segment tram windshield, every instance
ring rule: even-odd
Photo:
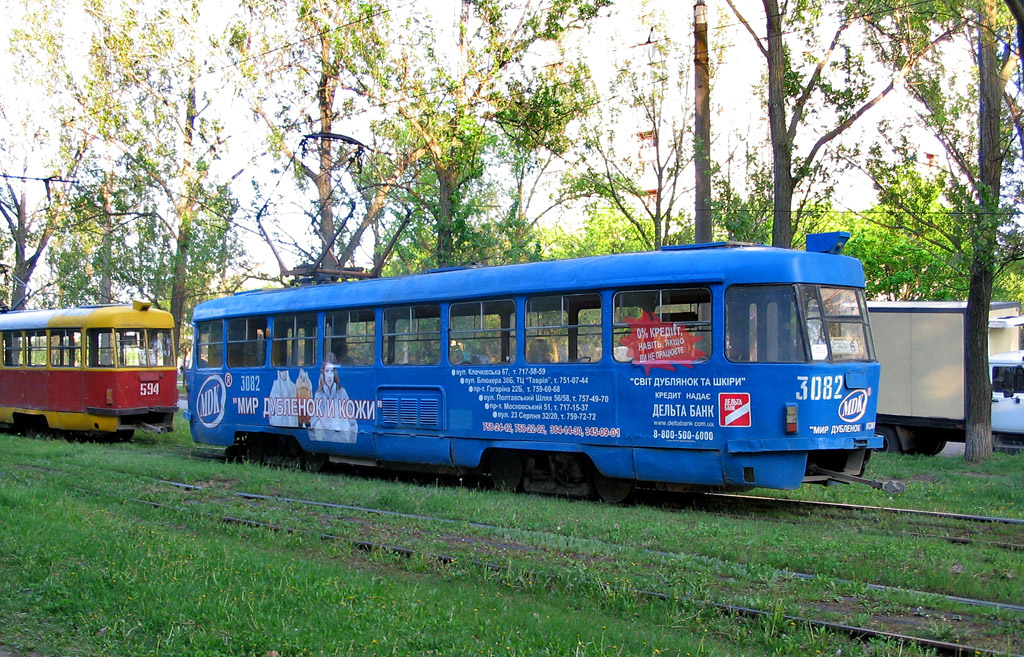
[[[862,289],[812,285],[737,285],[726,291],[726,355],[732,362],[812,362],[868,361],[874,359],[866,304]]]

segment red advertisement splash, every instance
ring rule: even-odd
[[[704,352],[695,346],[702,337],[687,331],[685,325],[660,321],[645,311],[639,318],[627,318],[626,321],[632,329],[631,333],[621,338],[620,343],[627,348],[627,355],[634,364],[644,367],[645,375],[649,375],[653,367],[674,371],[676,365],[691,367],[694,361],[704,356]]]

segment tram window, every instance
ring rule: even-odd
[[[388,365],[432,365],[440,363],[441,346],[440,307],[436,305],[420,305],[385,309],[383,317],[384,327],[384,363]]]
[[[614,359],[621,362],[634,362],[639,360],[702,362],[710,358],[712,333],[711,320],[712,307],[710,290],[703,288],[667,288],[663,289],[618,292],[614,297],[613,328]],[[639,322],[629,320],[641,320],[642,324],[651,324],[663,330],[664,339],[641,339],[636,326]]]
[[[726,293],[726,356],[732,362],[806,362],[804,348],[804,333],[801,329],[794,285],[751,285],[747,286],[731,286]]]
[[[145,335],[144,329],[120,329],[116,330],[117,342],[118,366],[123,367],[142,367],[147,365],[148,361],[146,350]]]
[[[516,351],[515,326],[515,302],[511,300],[498,300],[494,301],[474,302],[451,304],[449,312],[449,363],[454,364],[491,364],[512,362]]]
[[[828,342],[825,337],[824,320],[822,316],[820,304],[818,300],[817,290],[811,286],[805,286],[800,289],[801,303],[804,310],[805,323],[807,328],[808,342],[810,346],[812,359],[816,361],[828,359]]]
[[[869,360],[871,356],[871,344],[868,336],[866,304],[861,291],[850,288],[823,287],[817,288],[821,296],[821,304],[823,319],[827,327],[828,344],[833,361],[858,360]]]
[[[261,367],[265,365],[266,359],[266,349],[267,319],[260,316],[227,320],[227,361],[228,367]]]
[[[50,337],[50,361],[51,367],[70,368],[78,367],[81,362],[81,331],[74,329],[66,329],[62,330],[51,330]]]
[[[317,317],[313,314],[303,314],[299,315],[281,315],[274,318],[272,341],[272,364],[276,367],[307,367],[316,365]]]
[[[341,366],[370,366],[375,362],[376,328],[375,315],[373,309],[360,309],[330,312],[325,315],[325,333],[324,346],[326,353],[333,354],[335,361]]]
[[[223,363],[223,322],[219,321],[201,322],[196,325],[196,365],[200,368],[220,368]]]
[[[48,360],[48,339],[45,330],[37,331],[25,331],[25,342],[27,350],[26,365],[30,367],[46,367]]]
[[[23,334],[19,331],[15,332],[11,331],[3,332],[4,360],[5,367],[18,367],[22,365],[23,357]]]
[[[113,331],[110,329],[89,329],[87,332],[87,361],[89,367],[115,367],[114,352],[114,344]]]
[[[534,297],[527,300],[526,317],[526,361],[532,363],[579,363],[600,361],[602,353],[601,297],[597,294],[575,294]]]
[[[151,367],[175,367],[175,362],[172,333],[171,329],[147,329],[146,334],[148,358],[148,365]]]

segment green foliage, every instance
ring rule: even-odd
[[[606,88],[595,80],[589,80],[588,94],[593,99],[591,108],[581,125],[577,148],[570,153],[571,168],[563,175],[561,194],[564,198],[593,203],[603,208],[612,208],[631,225],[630,232],[641,239],[644,249],[656,249],[665,244],[693,242],[693,214],[685,204],[689,181],[684,182],[694,158],[693,131],[692,81],[684,44],[677,39],[666,16],[645,3],[642,7],[650,36],[645,44],[639,44],[613,63],[617,72]]]
[[[749,152],[746,159],[747,167],[747,185],[750,191],[746,196],[734,189],[729,178],[720,177],[714,180],[715,194],[710,203],[715,220],[725,231],[726,239],[730,240],[760,244],[770,244],[772,233],[772,173],[770,168],[758,161]]]
[[[546,259],[559,259],[642,251],[649,249],[645,234],[640,233],[632,222],[622,217],[615,209],[595,204],[589,206],[587,215],[581,226],[577,229],[560,225],[547,229],[543,232],[543,242],[548,245],[544,252]]]
[[[828,230],[843,230],[851,233],[852,237],[844,248],[843,253],[861,260],[865,271],[868,298],[874,300],[959,300],[964,298],[964,282],[944,259],[944,252],[926,248],[923,241],[905,229],[891,227],[885,222],[891,209],[881,205],[862,213],[846,213],[830,218],[822,227]]]

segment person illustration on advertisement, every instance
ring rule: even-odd
[[[324,411],[312,420],[310,438],[314,440],[347,443],[355,443],[358,427],[356,420],[343,417],[344,401],[350,400],[347,391],[340,384],[337,377],[337,363],[333,353],[327,353],[321,371],[321,376],[314,399],[323,401],[315,405]]]
[[[298,399],[298,426],[309,428],[311,420],[311,416],[309,412],[309,406],[304,402],[312,398],[312,385],[309,377],[304,370],[300,369],[295,386],[295,398]]]
[[[280,369],[271,389],[269,402],[270,414],[269,422],[271,426],[288,427],[296,427],[298,423],[296,417],[287,413],[278,414],[278,410],[288,409],[288,402],[277,402],[276,399],[292,400],[295,396],[295,385],[291,380],[289,372],[284,369]]]

